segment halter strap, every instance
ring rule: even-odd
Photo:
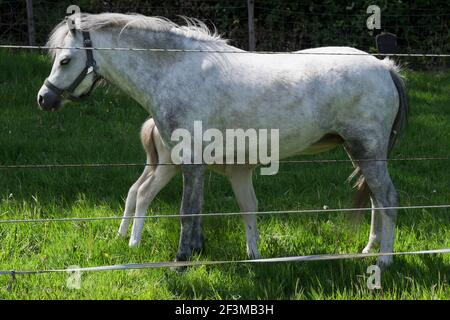
[[[49,78],[45,79],[44,83],[47,87],[49,89],[59,96],[65,95],[65,97],[71,100],[77,101],[89,95],[90,94],[99,78],[96,73],[96,62],[93,56],[93,49],[85,49],[87,58],[85,66],[78,76],[72,83],[71,85],[64,89],[59,88],[55,85],[49,81]],[[94,72],[96,78],[87,93],[83,94],[79,97],[77,97],[72,94],[90,72]],[[82,31],[83,41],[84,48],[92,48],[92,42],[88,31]]]

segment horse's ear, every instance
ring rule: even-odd
[[[76,28],[75,23],[75,21],[69,17],[66,17],[66,23],[70,32],[73,34],[71,35],[75,35]]]

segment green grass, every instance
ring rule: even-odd
[[[366,270],[376,259],[255,265],[230,265],[189,268],[183,275],[164,269],[129,271],[109,271],[83,274],[81,290],[66,289],[67,274],[50,274],[19,276],[9,289],[10,276],[0,276],[0,299],[244,299],[449,299],[450,255],[396,257],[394,265],[382,274],[382,290],[373,292],[366,288]],[[51,68],[47,58],[35,54],[0,52],[0,164],[145,162],[145,157],[138,138],[139,128],[148,115],[137,104],[110,87],[99,88],[89,100],[77,105],[71,103],[55,114],[42,112],[36,108],[35,95]],[[71,222],[0,225],[0,270],[64,268],[70,265],[90,266],[155,261],[172,261],[176,253],[179,233],[179,222],[175,219],[146,220],[141,247],[134,249],[128,248],[127,241],[114,238],[120,221]],[[0,218],[87,217],[121,215],[127,191],[143,168],[124,168],[0,169]],[[261,237],[260,250],[264,257],[360,252],[368,238],[369,216],[356,232],[346,222],[344,214],[324,214],[261,216],[258,220]],[[277,177],[255,175],[255,186],[261,210],[273,210],[351,206],[352,189],[345,181],[352,169],[349,163],[336,164],[283,164]],[[393,157],[450,154],[450,72],[423,73],[410,71],[407,75],[411,110],[409,128],[394,151]],[[391,162],[390,171],[401,198],[401,205],[450,203],[450,171],[447,161]],[[399,213],[395,250],[400,251],[450,247],[450,223],[449,210],[406,210]],[[246,257],[244,228],[240,217],[213,217],[205,219],[206,249],[194,258],[200,260],[242,259]],[[221,212],[238,210],[228,183],[223,177],[209,173],[206,180],[205,212]],[[181,196],[181,179],[178,175],[158,196],[150,208],[150,213],[178,213]],[[341,149],[317,156],[317,158],[347,158]]]

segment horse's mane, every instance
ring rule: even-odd
[[[122,28],[120,33],[128,28],[138,30],[146,30],[156,32],[168,32],[189,38],[193,40],[214,42],[221,43],[226,43],[225,39],[221,38],[216,29],[212,31],[208,28],[206,24],[198,19],[180,16],[185,21],[185,25],[180,25],[164,17],[151,17],[138,14],[126,14],[112,13],[90,14],[83,13],[72,15],[68,18],[75,22],[76,29],[84,31],[92,31],[112,27]],[[66,19],[57,25],[50,34],[49,39],[46,46],[51,48],[61,46],[69,30]],[[53,59],[55,55],[55,50],[50,48],[49,53]]]

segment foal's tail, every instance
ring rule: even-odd
[[[387,156],[389,157],[390,154],[395,145],[398,136],[403,132],[406,127],[408,118],[408,103],[406,93],[406,87],[397,67],[390,59],[385,59],[383,62],[388,66],[390,74],[399,95],[399,108],[391,130],[388,146]],[[358,175],[358,179],[356,184],[357,190],[356,196],[353,204],[354,208],[363,208],[368,205],[370,198],[370,190],[364,177],[361,173],[359,167],[356,167],[355,171],[351,174],[350,179]]]
[[[155,170],[158,163],[158,153],[155,144],[153,136],[155,130],[157,130],[156,126],[153,119],[149,118],[142,126],[140,136],[143,147],[147,155],[147,165],[150,165],[151,169]]]

